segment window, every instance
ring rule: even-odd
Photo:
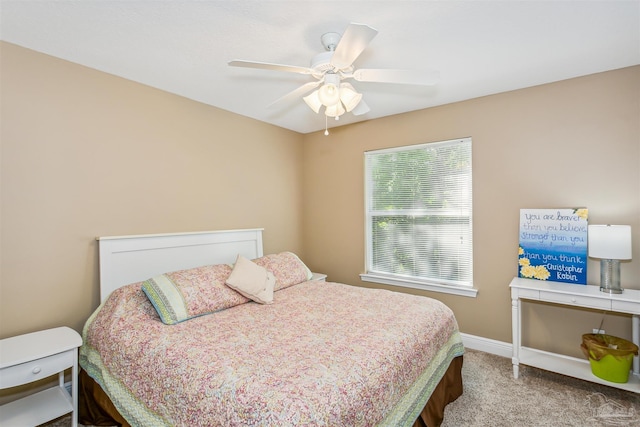
[[[471,138],[365,152],[366,273],[361,276],[362,280],[474,296],[472,264],[472,183]]]

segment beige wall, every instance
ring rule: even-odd
[[[502,94],[338,128],[330,136],[297,134],[77,65],[1,43],[1,135],[0,337],[66,324],[78,330],[98,303],[97,236],[255,227],[265,227],[265,252],[292,250],[301,254],[312,269],[329,274],[329,280],[373,287],[358,278],[364,266],[363,152],[370,149],[472,136],[474,147],[474,278],[479,297],[471,298],[423,292],[449,304],[455,311],[463,332],[505,342],[511,342],[509,282],[516,272],[519,208],[588,206],[592,223],[632,224],[636,259],[622,266],[623,285],[640,290],[640,66]],[[552,348],[564,345],[566,352],[576,353],[580,334],[598,325],[602,314],[527,304],[525,311],[530,339]],[[606,332],[630,337],[628,317],[606,316]],[[598,264],[589,262],[589,284],[598,282]]]
[[[368,150],[472,136],[473,144],[474,237],[474,283],[479,292],[477,298],[411,291],[440,299],[453,308],[464,333],[511,343],[511,304],[508,284],[517,271],[518,225],[520,208],[589,207],[591,224],[615,223],[632,225],[634,261],[622,264],[622,280],[625,287],[640,289],[640,66],[496,95],[333,129],[327,138],[320,132],[304,136],[304,171],[304,231],[305,255],[314,269],[328,274],[330,280],[365,286],[376,286],[359,279],[364,268],[363,153]],[[548,349],[579,355],[580,336],[600,324],[601,313],[570,310],[549,306],[527,304],[524,312],[530,339]],[[624,317],[607,316],[604,327],[607,332],[630,338],[630,320]],[[588,283],[599,283],[599,265],[591,260],[588,265]]]
[[[64,324],[79,331],[99,300],[96,236],[264,227],[264,251],[302,250],[301,216],[302,176],[300,135],[100,72],[2,42],[1,46],[1,128],[1,229],[0,338]]]

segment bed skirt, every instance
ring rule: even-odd
[[[99,385],[81,368],[79,379],[79,423],[86,425],[99,426],[118,426],[129,427],[128,423],[119,413],[109,398]],[[444,415],[444,409],[448,403],[455,401],[463,393],[462,376],[461,372],[463,360],[463,356],[459,356],[453,359],[443,377],[434,390],[426,405],[415,422],[413,427],[436,427],[441,425]]]
[[[440,426],[443,420],[445,407],[450,403],[456,400],[463,392],[462,370],[463,360],[463,356],[459,356],[453,359],[443,377],[435,388],[421,413],[414,423],[412,427],[436,427]]]

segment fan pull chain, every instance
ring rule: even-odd
[[[329,135],[328,128],[328,119],[325,113],[325,130],[324,135],[327,136]]]

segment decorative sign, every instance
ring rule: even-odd
[[[587,276],[587,249],[588,209],[584,208],[577,209],[520,209],[520,215],[518,276],[524,278],[581,284],[586,284]]]

